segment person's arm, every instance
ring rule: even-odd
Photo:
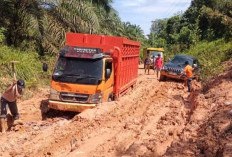
[[[180,74],[179,78],[182,78],[180,77],[184,76],[185,72],[184,71]]]
[[[17,98],[18,98],[22,97],[23,93],[22,89],[18,88],[18,86],[16,84],[15,91],[16,89],[15,93]]]
[[[184,68],[180,76],[180,79],[186,72],[186,68]]]
[[[10,91],[14,86],[17,82],[16,81],[12,81],[14,82],[10,85],[8,85],[7,89],[4,91],[6,92]]]
[[[18,91],[16,94],[17,98],[21,98],[23,95],[18,93]]]

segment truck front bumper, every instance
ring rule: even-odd
[[[168,71],[161,70],[161,75],[165,76],[166,77],[178,80],[184,80],[182,81],[186,80],[186,77],[179,77],[181,76],[177,74],[173,74],[166,72]]]
[[[48,107],[52,109],[64,111],[68,111],[81,112],[85,110],[86,109],[90,109],[95,107],[97,105],[95,104],[83,104],[79,103],[63,102],[59,101],[49,100],[49,104]]]

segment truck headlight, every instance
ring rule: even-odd
[[[169,68],[165,65],[163,68],[164,71],[165,69],[165,71]]]
[[[103,93],[101,92],[102,93],[97,93],[89,96],[89,102],[92,103],[98,103],[102,102]]]
[[[50,88],[50,99],[53,100],[60,100],[60,96],[59,98],[60,95],[60,92],[59,92],[52,88]]]

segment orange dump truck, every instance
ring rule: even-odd
[[[138,63],[139,59],[140,43],[135,41],[129,40],[123,37],[117,37],[98,35],[94,35],[74,33],[66,33],[66,46],[61,50],[57,60],[55,66],[52,76],[50,93],[49,104],[49,108],[66,111],[73,111],[80,112],[86,109],[95,107],[99,103],[109,101],[116,99],[128,91],[128,89],[135,85],[138,74]]]

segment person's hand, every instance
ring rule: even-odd
[[[180,78],[184,75],[182,74],[180,74],[179,77]]]
[[[22,88],[18,88],[18,92],[20,96],[23,94],[23,89]]]
[[[13,85],[17,84],[17,81],[15,80],[13,80]]]

